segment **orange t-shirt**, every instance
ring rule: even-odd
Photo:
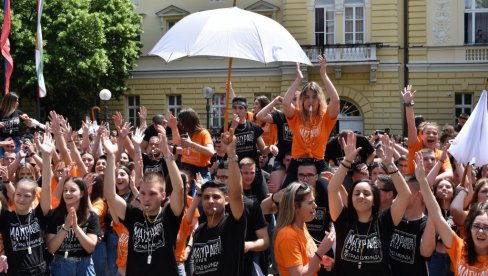
[[[457,236],[453,230],[453,237],[452,244],[451,248],[446,249],[450,259],[453,267],[457,269],[454,272],[456,276],[469,275],[478,276],[487,275],[488,271],[488,255],[480,256],[477,257],[477,261],[474,265],[470,265],[466,262],[466,258],[464,248],[464,240]]]
[[[293,134],[292,151],[292,158],[297,159],[305,157],[314,158],[318,160],[323,160],[328,140],[331,132],[336,122],[337,118],[330,118],[328,109],[321,118],[317,116],[312,117],[312,120],[305,123],[300,115],[300,111],[297,108],[292,118],[287,118],[288,123]]]
[[[279,230],[274,243],[274,249],[275,259],[278,266],[278,271],[281,276],[289,276],[288,268],[295,267],[300,265],[304,266],[309,263],[309,256],[307,255],[306,248],[307,240],[304,232],[294,228],[294,227],[290,225]],[[313,274],[317,276],[317,273]]]
[[[119,268],[124,269],[126,268],[127,263],[128,249],[129,233],[126,227],[121,223],[117,223],[113,222],[113,228],[119,238],[117,248],[117,256],[116,263]]]
[[[415,153],[424,148],[423,143],[419,135],[417,138],[416,144],[413,146],[408,148],[408,162],[407,173],[411,174],[415,174],[414,163],[415,157]],[[451,168],[451,164],[449,158],[446,158],[441,167],[440,172],[441,173]],[[442,151],[436,148],[434,152],[436,161],[439,160],[442,154]]]
[[[184,262],[185,260],[186,242],[188,237],[191,233],[193,221],[194,219],[198,219],[200,215],[199,214],[198,209],[196,209],[194,213],[193,220],[189,223],[186,222],[188,213],[185,209],[185,214],[182,219],[177,237],[175,251],[175,257],[177,262]],[[189,196],[187,196],[187,206],[190,206],[193,200],[193,198]]]
[[[206,155],[201,153],[190,147],[183,149],[182,157],[181,162],[199,167],[205,167],[210,165],[211,156]],[[205,129],[203,129],[197,133],[193,134],[191,138],[192,141],[203,146],[205,146],[209,144],[213,144],[212,138],[210,133]]]
[[[267,146],[276,144],[277,140],[277,125],[275,124],[267,123],[257,120],[256,123],[263,129],[263,133],[261,136],[264,142]]]
[[[95,213],[98,215],[100,224],[100,229],[104,229],[105,225],[105,218],[108,210],[108,206],[106,202],[102,199],[99,199],[94,202],[92,202],[92,205]]]

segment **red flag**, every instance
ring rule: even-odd
[[[10,4],[10,0],[4,0],[4,21],[2,26],[2,30],[0,40],[1,52],[5,59],[5,94],[8,94],[9,91],[10,77],[13,71],[13,60],[10,54],[10,43],[8,39],[11,27]]]

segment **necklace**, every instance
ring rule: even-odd
[[[30,232],[29,230],[31,222],[31,217],[32,209],[29,209],[28,216],[28,220],[27,225],[22,225],[22,224],[17,213],[15,212],[17,219],[19,223],[19,228],[23,228],[25,227],[27,231],[25,232]],[[32,250],[30,242],[30,234],[28,234],[28,241],[27,246],[28,244],[27,250],[29,255],[32,254]]]
[[[147,260],[147,264],[151,264],[152,260],[152,256],[153,246],[154,236],[156,236],[156,233],[153,233],[151,240],[151,243],[149,243],[149,237],[147,240],[148,255]],[[153,224],[157,221],[158,218],[161,213],[161,208],[162,210],[161,206],[157,215],[152,221],[147,213],[144,213],[146,230],[149,236],[149,227],[147,222],[149,221],[149,223]],[[154,228],[154,224],[153,226],[152,228]]]
[[[361,242],[360,256],[358,264],[358,269],[361,269],[362,263],[362,259],[364,246],[367,242],[368,237],[371,227],[371,223],[372,225],[373,218],[372,218],[369,224],[364,243]],[[357,226],[357,224],[356,222],[355,228],[358,238],[358,239],[362,240],[358,237],[360,236],[359,233]]]

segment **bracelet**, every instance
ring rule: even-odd
[[[469,194],[467,188],[463,187],[459,187],[459,192],[463,191],[467,193],[465,194]]]
[[[404,102],[403,105],[406,107],[413,107],[415,103],[413,102],[415,101],[409,101],[411,102],[406,103],[408,102]]]
[[[271,198],[272,202],[277,205],[279,205],[279,202],[275,201],[274,198],[275,193],[272,193]]]
[[[348,169],[351,169],[351,166],[347,166],[343,161],[339,163],[341,164],[341,165]]]
[[[4,180],[6,181],[2,180],[3,183],[6,184],[10,183],[10,180]]]
[[[388,175],[391,175],[396,173],[400,171],[398,169],[396,170],[391,172],[387,172]]]
[[[173,154],[168,154],[170,155],[163,155],[163,159],[166,161],[174,161],[174,157]]]
[[[316,252],[314,253],[315,255],[319,260],[320,261],[322,261],[322,257]]]
[[[67,232],[69,232],[69,229],[66,229],[64,223],[61,228],[63,230]]]
[[[232,155],[234,156],[228,156],[227,159],[229,161],[238,162],[238,156],[236,155]]]

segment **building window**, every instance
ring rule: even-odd
[[[335,13],[332,8],[315,8],[315,39],[316,45],[328,45],[335,44]]]
[[[473,107],[473,94],[469,93],[455,93],[455,117],[457,118],[462,113],[471,114]]]
[[[182,102],[181,101],[181,96],[179,95],[172,95],[168,96],[168,110],[175,116],[177,116],[181,111]]]
[[[365,26],[364,17],[364,7],[362,3],[353,3],[345,5],[345,17],[344,26],[345,34],[344,32],[345,38],[345,44],[360,44],[364,43],[364,24]]]
[[[465,0],[464,23],[465,44],[477,44],[488,43],[487,37],[488,31],[488,1],[472,0]]]
[[[127,104],[128,112],[128,121],[134,126],[139,126],[139,116],[138,112],[139,112],[140,101],[140,97],[138,96],[128,96],[127,98],[128,106]]]
[[[225,101],[225,94],[214,94],[212,98],[211,120],[211,127],[214,128],[222,128],[224,124]]]

